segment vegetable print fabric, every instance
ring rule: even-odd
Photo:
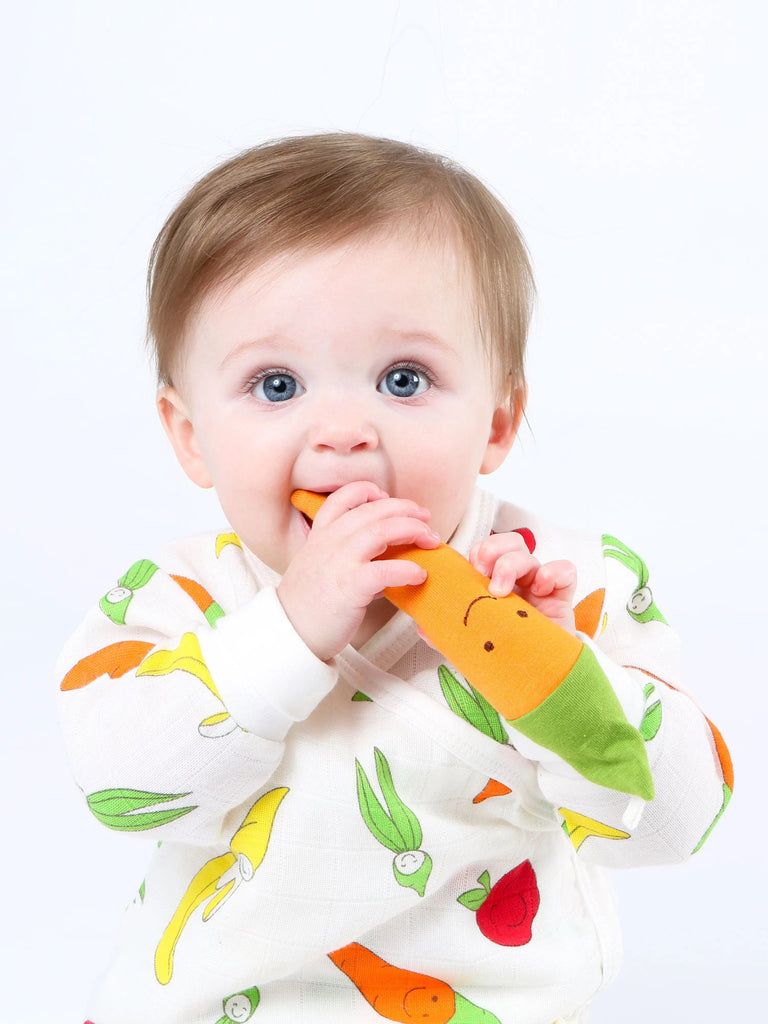
[[[627,720],[641,735],[656,790],[650,803],[588,781],[559,756],[519,734],[443,656],[418,640],[414,623],[401,612],[359,653],[349,649],[331,666],[316,663],[287,625],[273,591],[278,579],[226,532],[181,542],[156,559],[140,559],[113,581],[61,657],[61,708],[74,771],[90,812],[107,827],[154,843],[154,854],[123,921],[118,952],[89,1011],[95,1024],[134,1024],[138,1020],[206,1024],[252,1020],[291,1024],[382,1020],[545,1024],[576,1017],[618,967],[620,941],[605,867],[681,861],[699,848],[727,802],[733,785],[729,759],[719,734],[678,686],[676,640],[657,607],[646,563],[615,537],[587,538],[554,528],[479,491],[453,545],[463,552],[492,530],[520,529],[541,558],[571,557],[579,566],[578,624],[609,680]]]

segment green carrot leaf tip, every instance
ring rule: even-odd
[[[94,815],[104,826],[116,831],[145,831],[165,825],[179,818],[196,809],[196,805],[179,808],[167,809],[163,811],[110,814],[91,809]]]
[[[489,727],[488,735],[499,743],[508,743],[508,735],[502,724],[501,716],[482,694],[470,683],[468,683],[478,705]]]
[[[360,762],[356,759],[357,783],[357,792],[360,811],[367,827],[377,841],[396,853],[407,852],[408,846],[404,844],[403,838],[391,818],[387,815],[372,788],[365,772]]]
[[[643,739],[647,742],[655,738],[661,725],[662,717],[661,701],[657,701],[646,710],[639,730]]]
[[[440,666],[439,672],[441,688],[446,701],[453,712],[467,722],[487,734],[483,717],[480,713],[477,704],[461,685],[456,677],[444,666]]]
[[[379,749],[375,748],[375,755],[377,775],[382,792],[393,822],[399,834],[404,845],[404,851],[418,850],[422,841],[422,830],[418,819],[414,813],[401,799],[396,792],[392,778],[391,772],[387,759]]]
[[[147,584],[159,567],[149,559],[142,559],[133,564],[119,581],[119,585],[127,588],[133,590],[139,589]]]
[[[116,814],[123,814],[158,804],[184,798],[190,795],[190,792],[175,794],[166,794],[122,788],[114,788],[94,792],[86,797],[89,807],[93,810],[98,809],[101,813]]]

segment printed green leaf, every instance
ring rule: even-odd
[[[89,808],[96,818],[107,827],[120,831],[142,831],[162,826],[196,809],[196,805],[178,808],[169,808],[141,813],[141,809],[189,796],[189,793],[175,794],[164,794],[120,788],[98,791],[86,797]]]
[[[382,807],[372,788],[365,772],[360,762],[356,760],[358,800],[361,814],[368,828],[372,834],[380,843],[396,853],[407,852],[408,847],[403,845],[403,839],[395,825]]]
[[[132,565],[118,582],[120,586],[133,590],[139,589],[147,584],[154,574],[158,570],[158,566],[150,560],[143,559],[136,562]]]
[[[490,877],[489,871],[485,870],[478,879],[482,888],[478,888],[470,890],[456,898],[462,905],[473,911],[477,911],[483,904],[491,892]]]
[[[647,742],[653,739],[656,735],[661,725],[662,717],[662,704],[658,700],[646,710],[639,730],[643,739]]]
[[[498,742],[504,744],[508,742],[508,735],[502,724],[502,720],[500,715],[480,692],[473,687],[471,683],[468,684],[489,727],[489,732],[486,734]]]
[[[487,898],[488,894],[485,889],[479,888],[468,891],[456,898],[458,902],[472,911],[475,912],[481,907]]]
[[[692,852],[695,853],[699,851],[709,837],[725,811],[730,801],[732,794],[730,787],[725,783],[723,783],[723,801],[720,809],[714,820]]]
[[[507,743],[508,737],[501,723],[499,714],[481,694],[470,684],[471,693],[467,692],[456,677],[445,665],[440,665],[438,671],[441,688],[446,701],[453,712],[483,733],[498,742]]]
[[[374,748],[377,774],[381,790],[393,821],[404,843],[403,851],[417,851],[422,843],[422,830],[418,819],[411,809],[406,806],[396,792],[387,759],[379,749]]]
[[[477,728],[481,728],[477,714],[477,706],[470,696],[446,666],[441,665],[438,669],[441,688],[446,701],[453,712],[463,719]]]
[[[119,831],[140,831],[153,829],[169,823],[195,809],[195,807],[185,807],[153,812],[139,812],[131,814],[115,815],[103,814],[97,811],[93,811],[95,817],[108,828]]]
[[[189,796],[191,793],[173,794],[165,794],[120,788],[98,791],[86,797],[91,811],[97,808],[101,813],[120,814]]]
[[[647,584],[649,575],[647,566],[639,555],[618,539],[611,535],[605,534],[602,538],[603,552],[604,556],[614,558],[635,574],[638,580],[638,590]]]
[[[357,702],[372,702],[371,698],[369,697],[361,691],[356,691],[350,700]]]

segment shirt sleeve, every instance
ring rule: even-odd
[[[293,723],[305,719],[337,682],[336,666],[319,661],[299,638],[284,613],[274,587],[259,588],[247,576],[237,553],[228,552],[229,573],[219,563],[220,549],[213,536],[195,539],[193,552],[174,549],[166,559],[136,561],[89,613],[61,654],[58,665],[60,714],[75,779],[95,817],[109,828],[207,845],[228,836],[226,817],[268,781],[282,760],[285,738]],[[233,572],[243,578],[235,587],[228,576]]]
[[[679,640],[657,606],[646,565],[635,552],[611,535],[604,535],[597,556],[603,578],[575,606],[579,635],[610,684],[628,724],[636,730],[643,742],[653,783],[653,797],[647,801],[587,780],[567,760],[516,732],[512,741],[521,754],[537,762],[540,790],[558,812],[563,828],[582,858],[604,866],[621,867],[681,862],[699,849],[724,811],[733,790],[733,775],[730,757],[721,735],[679,683]]]

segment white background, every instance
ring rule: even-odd
[[[738,776],[732,806],[702,851],[686,866],[619,874],[627,950],[626,969],[593,1010],[596,1024],[760,1019],[766,1002],[765,765],[766,423],[766,150],[764,46],[768,24],[763,4],[725,0],[522,2],[515,0],[354,0],[61,2],[31,1],[4,17],[2,169],[2,521],[3,807],[0,1019],[80,1024],[91,986],[106,963],[120,913],[135,891],[153,841],[106,831],[92,819],[72,782],[57,725],[53,665],[57,652],[86,610],[132,562],[174,537],[221,524],[214,500],[191,486],[176,466],[153,412],[153,381],[142,349],[145,258],[166,214],[200,173],[244,147],[281,134],[343,129],[395,136],[452,154],[495,188],[508,203],[530,243],[539,285],[539,311],[531,345],[529,427],[492,485],[501,493],[558,521],[618,533],[650,562],[657,602],[685,639],[687,682],[730,742]]]

